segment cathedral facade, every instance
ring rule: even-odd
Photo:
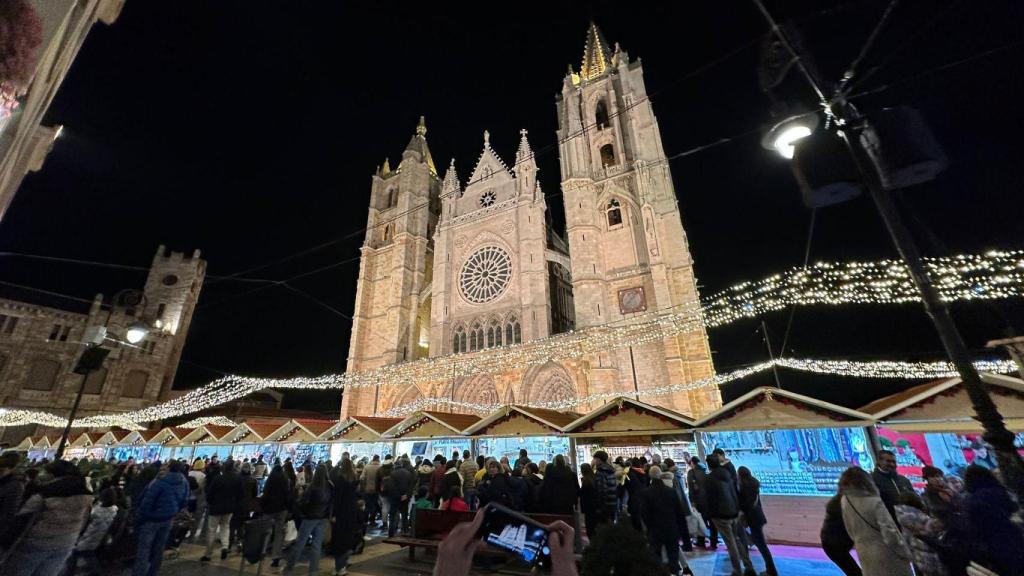
[[[647,96],[642,67],[621,48],[609,46],[595,24],[589,25],[581,70],[569,69],[556,100],[562,196],[566,223],[565,233],[554,231],[526,130],[520,132],[517,153],[510,167],[492,147],[490,133],[483,134],[483,149],[467,180],[461,180],[452,161],[440,177],[429,150],[422,118],[394,171],[386,160],[373,177],[366,237],[362,250],[348,362],[349,372],[362,372],[397,363],[454,355],[491,353],[503,347],[524,346],[567,331],[635,322],[654,314],[699,304],[693,266],[657,121]],[[569,360],[511,367],[503,371],[393,386],[349,389],[343,395],[342,416],[378,414],[403,407],[422,408],[425,400],[441,398],[478,405],[567,403],[596,394],[618,393],[696,416],[722,405],[715,386],[671,394],[645,395],[644,390],[708,378],[714,373],[706,332],[702,328],[652,342]],[[577,403],[575,411],[591,409],[594,403]]]

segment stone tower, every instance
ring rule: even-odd
[[[578,328],[628,321],[645,314],[674,311],[699,304],[694,273],[669,166],[662,145],[658,123],[646,93],[641,62],[630,58],[617,44],[611,48],[595,24],[589,24],[582,63],[578,74],[570,68],[557,99],[559,151],[576,320]],[[722,403],[717,388],[711,386],[696,392],[644,398],[643,389],[687,382],[714,375],[706,333],[703,328],[646,345],[611,351],[590,359],[589,387],[591,392],[619,391],[631,395],[638,389],[640,398],[690,414],[704,414]]]
[[[370,206],[361,258],[347,367],[347,372],[362,372],[386,365],[428,356],[429,351],[430,313],[429,288],[433,274],[433,237],[439,210],[440,181],[425,138],[427,130],[422,116],[396,170],[392,170],[387,159],[372,177]],[[379,400],[377,388],[348,389],[343,393],[342,416],[375,414]]]

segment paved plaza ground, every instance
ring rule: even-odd
[[[364,554],[353,557],[350,563],[350,573],[354,576],[375,576],[422,575],[431,574],[433,566],[432,558],[419,551],[416,562],[410,562],[406,551],[395,546],[381,543],[377,538],[366,546]],[[819,548],[787,546],[772,546],[778,570],[784,576],[842,576],[841,572],[832,564]],[[201,546],[185,544],[178,558],[166,560],[160,574],[170,576],[226,576],[239,573],[240,559],[237,553],[222,561],[218,557],[208,564],[198,562],[203,550]],[[715,552],[700,551],[687,555],[688,562],[697,576],[728,576],[731,572],[728,556],[722,546]],[[473,574],[527,574],[526,570],[519,565],[507,565],[488,569],[480,568],[474,569]],[[327,557],[321,560],[319,574],[327,575],[333,574],[333,558]],[[763,571],[763,563],[756,551],[751,551],[751,556],[758,569]],[[302,575],[308,574],[308,565],[300,562],[293,574]],[[269,569],[269,560],[264,563],[263,574],[276,574],[280,572]],[[244,574],[256,574],[256,565],[247,565]]]

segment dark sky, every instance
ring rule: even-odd
[[[386,156],[396,163],[421,113],[427,117],[428,141],[439,167],[453,156],[465,181],[480,151],[484,128],[507,163],[513,162],[519,128],[527,128],[541,168],[540,179],[560,222],[554,98],[569,63],[578,69],[587,21],[593,17],[609,39],[641,59],[667,153],[674,154],[738,135],[735,139],[671,162],[682,213],[704,294],[802,264],[810,219],[786,162],[759,147],[760,129],[770,123],[770,101],[758,88],[759,41],[768,29],[751,2],[659,2],[643,3],[515,2],[489,8],[442,3],[355,2],[153,2],[130,0],[115,25],[94,27],[51,107],[47,121],[66,125],[42,172],[28,176],[0,226],[0,249],[145,266],[160,242],[178,250],[201,249],[212,274],[231,275],[329,242],[325,247],[248,275],[279,280],[359,256],[371,175]],[[1024,226],[1020,181],[1023,78],[1024,4],[1012,0],[901,2],[864,63],[864,70],[883,64],[861,88],[888,88],[856,100],[866,113],[902,103],[922,110],[950,159],[950,167],[937,181],[896,195],[925,253],[934,255],[1023,246]],[[254,285],[208,280],[194,320],[176,387],[191,387],[217,376],[200,365],[227,372],[270,376],[311,375],[344,370],[350,322],[309,299],[279,287],[246,294]],[[796,310],[785,353],[794,357],[939,359],[942,351],[919,305]],[[889,3],[867,0],[852,2],[768,2],[780,19],[793,18],[823,78],[839,78]],[[895,255],[870,202],[864,198],[818,211],[810,252],[812,261],[886,258]],[[5,259],[0,279],[86,297],[142,284],[139,273]],[[758,321],[748,320],[709,333],[720,372],[767,359]],[[1012,325],[1024,329],[1024,306],[1008,302],[954,308],[970,346],[977,349]],[[782,385],[854,406],[904,384],[783,373]],[[347,314],[352,310],[358,263],[352,261],[294,281],[295,286]],[[333,409],[339,401],[336,394],[290,394],[289,404]],[[764,317],[777,354],[790,316],[786,311]],[[772,380],[767,373],[726,387],[726,399]],[[55,305],[57,301],[4,288],[2,294]],[[804,104],[814,103],[811,93],[794,83]]]

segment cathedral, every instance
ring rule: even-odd
[[[426,358],[492,353],[503,347],[521,347],[563,332],[638,321],[647,315],[700,304],[692,262],[657,121],[646,92],[641,64],[617,45],[609,45],[596,25],[589,25],[580,71],[570,67],[556,100],[561,186],[565,212],[565,233],[554,230],[526,130],[521,130],[514,162],[506,163],[483,133],[483,149],[467,180],[460,179],[453,161],[440,175],[429,150],[422,118],[394,170],[386,160],[372,177],[369,212],[361,259],[347,369],[351,374]],[[700,380],[715,374],[706,333],[703,327],[656,341],[564,361],[513,367],[503,371],[398,386],[353,388],[343,394],[342,416],[378,414],[408,406],[410,411],[437,397],[476,405],[568,403],[595,394],[619,393],[697,417],[722,405],[719,391],[713,386],[671,394],[645,395],[645,389]],[[594,408],[594,404],[578,403],[575,412]]]

